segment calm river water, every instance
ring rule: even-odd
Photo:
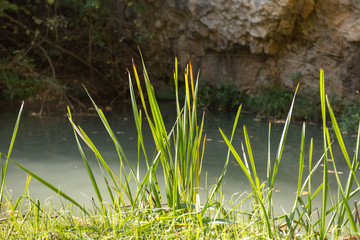
[[[12,156],[14,160],[45,179],[80,202],[89,203],[91,197],[96,197],[93,190],[81,157],[78,151],[73,132],[65,114],[65,109],[56,116],[48,116],[41,118],[31,116],[25,108],[21,121]],[[205,131],[207,138],[202,177],[202,184],[205,188],[205,175],[206,171],[208,185],[215,183],[223,168],[227,153],[227,148],[219,132],[219,126],[229,136],[236,113],[211,110],[206,110],[205,121]],[[298,164],[300,152],[301,124],[291,123],[289,132],[275,185],[277,190],[274,196],[276,205],[285,209],[289,209],[294,199],[297,186]],[[258,176],[264,181],[266,177],[268,126],[268,120],[254,121],[254,115],[242,113],[234,142],[241,154],[241,142],[244,142],[242,132],[242,126],[246,125],[249,135],[258,172]],[[131,111],[105,112],[109,122],[127,155],[128,159],[133,160],[134,166],[137,161],[137,135]],[[74,121],[85,130],[108,162],[114,168],[119,165],[114,147],[99,118],[95,116],[74,116]],[[235,193],[242,193],[250,190],[249,184],[243,172],[232,157],[228,167],[223,186],[223,192],[228,199]],[[0,117],[0,151],[6,155],[17,114],[17,109],[12,111],[3,111]],[[16,197],[22,194],[26,179],[26,173],[10,162],[6,182],[6,188]],[[319,159],[323,150],[321,126],[306,124],[306,152],[308,152],[311,137],[314,137],[314,146],[313,165]],[[43,201],[49,198],[57,200],[57,195],[33,179],[30,185],[30,195]],[[273,162],[283,127],[282,123],[273,123],[271,141]],[[160,105],[169,129],[175,121],[175,104],[168,103]],[[347,166],[335,141],[334,146],[338,170],[344,173],[341,180],[345,180],[348,173]],[[90,159],[99,182],[102,181],[101,174],[97,167],[97,163],[90,151],[85,152]],[[351,159],[356,138],[346,134],[345,139]],[[313,180],[314,187],[318,187],[322,179],[322,169],[319,168],[317,174]],[[145,141],[148,142],[149,148],[153,147],[151,134],[145,127]],[[336,187],[335,177],[330,177],[330,185]],[[308,155],[305,156],[306,172],[308,171]],[[107,189],[102,188],[104,195]],[[146,168],[143,162],[142,169]]]

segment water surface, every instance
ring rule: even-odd
[[[81,203],[89,203],[89,199],[95,195],[74,138],[74,133],[64,111],[56,115],[46,116],[42,118],[31,116],[26,110],[22,117],[12,156],[14,160],[51,183]],[[230,137],[231,130],[235,116],[233,112],[206,110],[205,117],[205,133],[207,137],[203,167],[202,186],[206,188],[205,179],[207,173],[207,185],[214,184],[222,172],[228,150],[219,132],[219,127]],[[276,190],[274,196],[276,205],[285,209],[289,209],[295,197],[299,167],[301,132],[302,124],[292,123],[289,130],[283,155],[275,184]],[[254,121],[255,115],[243,113],[240,119],[234,141],[235,145],[242,157],[241,144],[244,140],[242,130],[243,124],[247,127],[260,180],[265,182],[268,151],[268,131],[269,125],[267,120]],[[109,123],[116,134],[129,160],[135,165],[137,161],[137,134],[131,111],[114,111],[106,113]],[[95,116],[74,116],[74,121],[84,129],[103,155],[106,161],[117,171],[119,163],[114,146],[99,118]],[[235,159],[231,157],[222,189],[227,200],[235,193],[242,193],[250,190],[250,186],[244,174]],[[0,152],[7,153],[12,132],[16,119],[17,111],[4,111],[0,118]],[[10,162],[7,176],[6,185],[7,189],[16,197],[22,194],[25,187],[26,173]],[[323,154],[322,131],[320,125],[306,124],[306,153],[309,149],[310,139],[314,138],[313,166]],[[30,195],[36,199],[44,200],[49,198],[58,199],[57,195],[33,179],[30,185]],[[283,123],[273,123],[271,137],[271,161],[274,162],[278,144],[282,133]],[[170,103],[160,105],[169,130],[176,119],[175,112],[175,105]],[[334,145],[335,159],[339,171],[343,172],[341,177],[344,181],[348,173],[348,168],[335,141]],[[148,152],[152,153],[154,148],[151,134],[148,128],[144,123],[144,136]],[[101,174],[92,153],[82,144],[91,162],[96,177],[102,182]],[[356,139],[347,134],[345,138],[350,157],[353,158],[353,149]],[[313,180],[314,187],[318,187],[322,180],[322,169],[319,168]],[[336,187],[335,177],[330,177],[330,186]],[[308,172],[308,154],[305,158],[305,172]],[[141,172],[145,172],[145,163],[142,158]],[[101,189],[106,194],[104,184]]]

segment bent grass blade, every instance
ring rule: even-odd
[[[338,190],[340,191],[342,201],[338,205],[342,206],[339,211],[340,213],[338,217],[340,219],[339,223],[342,223],[342,219],[344,218],[342,211],[341,213],[341,208],[344,207],[348,216],[348,219],[351,225],[353,232],[357,234],[358,232],[354,217],[353,218],[352,213],[349,204],[348,204],[350,192],[349,193],[349,194],[344,192],[339,176],[334,159],[333,153],[331,145],[330,135],[328,129],[326,129],[326,136],[329,147],[329,151],[332,161],[337,182],[338,186]],[[335,209],[337,210],[340,208],[338,207]],[[326,232],[328,232],[329,226]]]
[[[73,121],[70,109],[68,106],[68,115],[70,122],[73,127],[74,134],[78,148],[82,158],[87,171],[94,190],[98,198],[99,202],[102,206],[103,209],[102,209],[105,213],[102,196],[99,189],[98,185],[92,171],[89,163],[82,148],[77,135],[77,131],[81,131],[79,129],[78,130],[73,122]],[[88,144],[89,148],[91,145],[92,144]],[[86,138],[82,137],[84,141],[86,140],[84,139]]]
[[[90,216],[90,213],[80,204],[68,195],[45,180],[37,175],[26,168],[22,166],[13,160],[11,158],[10,160],[21,169],[27,173],[31,175],[31,177],[35,179],[51,190],[53,191],[65,199],[72,203],[85,213],[85,214]]]
[[[209,196],[207,201],[205,205],[204,206],[202,216],[205,212],[210,206],[211,201],[212,201],[221,185],[223,180],[226,173],[227,167],[229,162],[231,151],[229,147],[228,151],[224,167],[220,176],[215,185],[215,186],[211,192],[210,196]],[[242,105],[240,105],[237,112],[234,122],[230,140],[230,143],[232,143],[235,132],[240,115],[242,107]],[[218,130],[221,131],[221,129]]]

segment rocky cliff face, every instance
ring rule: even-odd
[[[355,90],[360,90],[360,0],[204,0],[148,0],[145,15],[147,28],[154,36],[150,43],[152,47],[151,61],[159,62],[177,55],[183,67],[190,55],[195,66],[200,68],[202,78],[213,82],[235,80],[239,89],[252,91],[259,85],[279,81],[284,87],[293,88],[300,79],[303,87],[309,87],[315,90],[318,88],[319,70],[322,65],[324,69],[328,92],[335,92],[340,99],[350,100],[355,97]]]

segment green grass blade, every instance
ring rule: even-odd
[[[206,209],[210,206],[210,202],[212,201],[215,196],[216,193],[220,187],[222,183],[224,177],[226,173],[227,168],[230,157],[231,151],[229,147],[225,163],[223,170],[210,195],[203,209],[203,214],[205,213]],[[235,132],[240,115],[241,111],[242,105],[240,105],[237,112],[234,122],[230,140],[230,142],[231,144],[235,133]]]
[[[124,159],[131,172],[135,177],[136,175],[135,170],[129,162],[123,149],[118,140],[116,136],[112,130],[106,118],[101,109],[99,109],[95,102],[89,93],[85,87],[85,90],[87,93],[92,103],[105,128],[110,136],[110,137],[113,142],[120,160],[122,162]],[[87,140],[83,140],[87,143],[88,140],[89,142],[89,137]],[[89,146],[91,150],[91,148],[93,147]],[[96,149],[93,149],[94,153],[95,152],[94,150]],[[80,136],[81,138],[81,134],[79,134]],[[110,168],[106,168],[107,170]],[[116,183],[115,180],[114,183]],[[138,181],[137,184],[139,184]]]
[[[323,129],[323,133],[324,155],[325,155],[324,162],[323,182],[322,199],[321,209],[320,228],[320,236],[319,236],[321,240],[325,239],[327,233],[325,228],[326,220],[327,205],[328,185],[328,166],[327,159],[326,128],[327,130],[326,121],[326,110],[325,105],[326,107],[325,96],[325,86],[324,75],[324,71],[321,67],[320,72],[320,91],[321,109],[322,115]]]
[[[253,156],[251,147],[249,138],[245,125],[243,127],[244,136],[246,145],[249,158],[253,173],[256,186],[256,187],[260,192],[260,185],[259,180],[257,174],[254,158]]]
[[[290,123],[296,96],[299,86],[299,84],[298,84],[294,94],[292,102],[287,116],[283,130],[279,144],[276,157],[276,160],[274,164],[270,187],[272,189],[274,186],[275,179],[278,169],[281,159],[285,143],[286,138]]]
[[[235,149],[232,144],[222,131],[221,129],[219,130],[224,140],[228,147],[240,166],[247,177],[251,187],[255,195],[256,203],[260,205],[261,210],[263,214],[263,218],[265,221],[269,237],[273,236],[272,235],[270,220],[267,214],[264,203],[263,203],[261,195],[261,189],[256,187],[256,184],[252,178],[248,169],[243,161],[240,157]]]
[[[267,179],[268,187],[270,190],[271,186],[271,178],[270,180],[271,174],[271,122],[269,122],[268,140],[268,151],[267,168]]]
[[[336,179],[338,184],[338,188],[340,192],[342,200],[342,201],[340,204],[344,206],[347,214],[348,215],[348,219],[351,225],[353,231],[356,235],[358,232],[358,231],[355,220],[352,215],[352,213],[350,207],[348,203],[349,199],[346,195],[341,184],[341,181],[340,181],[338,172],[336,166],[331,146],[330,134],[329,133],[327,129],[326,134],[327,140],[329,147],[329,151],[332,161]],[[340,215],[339,217],[340,219],[344,219],[344,216]],[[341,224],[341,221],[338,223]],[[340,214],[342,214],[341,211]]]
[[[349,168],[350,169],[355,181],[356,181],[358,187],[359,186],[360,186],[355,174],[355,170],[354,170],[351,162],[347,151],[338,125],[334,114],[327,96],[326,95],[327,108],[328,106],[329,113],[333,127],[334,130],[340,147],[343,155]]]
[[[308,182],[308,211],[307,213],[310,217],[311,215],[312,210],[311,197],[312,193],[311,184],[311,173],[312,165],[313,147],[313,138],[311,138],[311,140],[309,150],[309,164],[308,162],[309,170],[309,177],[310,175]]]
[[[136,99],[134,91],[130,73],[128,73],[129,79],[129,88],[131,99],[131,103],[133,111],[134,119],[138,134],[138,140],[140,143],[146,162],[147,167],[149,168],[149,163],[147,154],[145,148],[142,131],[142,116],[141,111],[138,110],[137,106]]]
[[[69,201],[79,208],[81,210],[87,215],[90,215],[88,211],[76,201],[65,193],[61,191],[57,188],[51,184],[29,170],[22,166],[13,160],[11,158],[10,160],[21,169],[32,176],[35,179],[51,190],[58,194],[65,199]]]
[[[303,193],[299,191],[301,190],[302,179],[304,166],[305,144],[305,123],[303,123],[302,133],[301,138],[301,145],[299,167],[298,184],[298,190],[297,188],[298,196],[299,196]]]
[[[80,143],[76,132],[76,128],[72,118],[71,112],[69,106],[68,109],[68,115],[70,122],[73,127],[73,129],[74,133],[78,148],[82,158],[87,171],[92,184],[94,190],[98,198],[99,202],[99,203],[103,205],[103,201],[102,196],[98,187],[98,185],[94,176],[92,170],[83,150]]]
[[[5,166],[2,165],[2,160],[0,157],[1,165],[1,178],[0,197],[0,210],[2,206],[2,200],[4,192],[6,178],[7,172],[8,163],[11,155],[14,144],[18,129],[22,112],[23,111],[24,103],[25,102],[22,102],[17,118],[15,125],[10,143],[10,144],[6,158]]]
[[[150,189],[156,189],[156,191],[152,191],[156,207],[161,207],[161,203],[162,204],[159,196],[158,195],[158,191],[156,186],[151,186],[156,183],[152,182],[154,181],[149,181],[149,178],[151,178],[155,172],[156,167],[159,160],[160,154],[160,152],[159,151],[155,158],[152,162],[142,181],[134,199],[134,202],[137,202],[138,197],[142,194],[142,189],[145,189],[148,184],[150,185]]]
[[[298,183],[298,189],[297,187],[296,197],[291,211],[288,218],[288,225],[291,234],[294,234],[295,229],[293,226],[293,222],[295,217],[296,209],[297,211],[297,206],[299,199],[303,192],[302,183],[302,179],[304,168],[304,156],[305,136],[305,123],[303,123],[301,138],[300,157],[299,164]]]
[[[272,197],[274,186],[274,184],[277,173],[281,159],[284,147],[287,134],[290,124],[292,114],[294,106],[296,96],[299,86],[299,84],[298,84],[295,91],[289,111],[286,119],[281,137],[279,144],[273,169],[272,170],[272,174],[271,179],[268,179],[269,183],[269,187],[268,200],[269,205],[268,206],[268,214],[270,217],[270,215],[272,211]],[[270,127],[269,129],[269,140],[270,138]],[[268,159],[268,167],[270,163]],[[270,173],[270,171],[268,168],[268,173]]]

